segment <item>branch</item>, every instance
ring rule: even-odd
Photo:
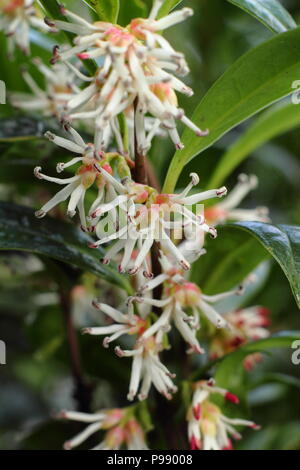
[[[135,134],[134,142],[135,154],[135,158],[134,177],[136,183],[147,185],[148,181],[146,169],[146,158],[144,154],[139,151],[137,138],[136,131],[136,127],[134,124]],[[136,120],[137,109],[138,105],[138,98],[136,98],[134,102],[134,119]]]
[[[67,291],[62,288],[60,290],[60,302],[65,322],[66,333],[71,363],[72,373],[74,378],[75,386],[74,397],[78,403],[80,411],[89,412],[91,400],[92,388],[89,384],[87,384],[84,378],[82,369],[78,341],[72,318],[70,290]]]

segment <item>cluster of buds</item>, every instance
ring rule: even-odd
[[[58,414],[57,418],[71,420],[89,424],[84,430],[71,439],[64,443],[64,449],[69,450],[79,446],[90,437],[101,430],[105,432],[103,440],[90,450],[118,450],[125,447],[129,450],[148,450],[145,440],[144,432],[140,424],[132,415],[129,409],[123,409],[102,410],[91,414],[73,411],[63,411]]]
[[[242,309],[224,314],[224,318],[231,326],[231,330],[216,330],[212,339],[210,346],[210,355],[213,360],[233,351],[248,342],[265,338],[269,336],[269,330],[267,329],[270,324],[269,315],[270,317],[270,311],[264,307],[258,306]],[[261,360],[261,353],[255,353],[246,357],[244,361],[244,365],[247,370],[251,370],[254,365]]]
[[[224,389],[216,386],[215,382],[212,379],[208,381],[201,381],[195,384],[192,402],[187,414],[189,443],[192,450],[229,450],[233,449],[231,437],[236,440],[241,438],[240,433],[236,431],[235,426],[246,426],[256,430],[260,428],[254,422],[242,419],[230,418],[223,414],[221,408],[215,404],[211,398],[211,395],[217,394],[230,402],[235,404],[239,403],[238,397]]]
[[[34,0],[0,0],[0,31],[3,31],[7,37],[7,50],[10,57],[13,53],[16,44],[25,54],[29,54],[30,48],[30,40],[29,35],[30,31],[30,27],[34,27],[46,32],[56,31],[44,23],[39,10]]]

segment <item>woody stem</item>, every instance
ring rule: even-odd
[[[143,184],[149,184],[156,189],[160,191],[158,180],[153,167],[150,162],[138,146],[136,132],[135,133],[135,159],[134,178],[136,183]],[[158,276],[161,272],[161,268],[159,260],[159,253],[160,247],[158,243],[154,242],[151,252],[151,257],[152,271],[154,276]],[[136,117],[138,110],[138,98],[136,98],[134,104],[134,113]],[[158,300],[161,296],[161,287],[159,286],[154,294]]]

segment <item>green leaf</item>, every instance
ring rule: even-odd
[[[159,11],[158,16],[158,18],[164,17],[164,16],[168,15],[170,11],[176,7],[176,6],[182,2],[182,0],[165,0],[164,4],[162,6]]]
[[[261,22],[271,30],[277,33],[285,32],[289,29],[293,29],[297,26],[295,22],[288,11],[281,5],[279,1],[275,0],[227,0],[231,3],[239,7],[254,17]]]
[[[245,375],[245,371],[243,365],[243,359],[249,354],[257,352],[265,352],[271,349],[282,348],[290,348],[293,341],[294,341],[300,338],[300,331],[285,331],[275,334],[267,338],[252,342],[221,358],[217,366],[215,378],[219,386],[223,387],[238,395],[240,397],[244,395],[245,391],[244,381]]]
[[[109,22],[114,23],[116,23],[118,18],[119,10],[120,7],[119,0],[85,0],[85,3],[89,4],[94,10],[98,13],[100,20]],[[131,0],[126,0],[129,1]]]
[[[119,14],[118,23],[123,26],[125,26],[129,24],[132,19],[137,18],[145,18],[147,15],[147,6],[144,2],[143,0],[120,0],[120,10]],[[128,8],[128,2],[130,2],[130,8]]]
[[[36,218],[32,209],[5,202],[0,202],[0,250],[15,250],[26,251],[58,260],[72,265],[82,270],[91,272],[111,283],[115,284],[124,289],[130,294],[131,288],[125,277],[120,275],[112,268],[103,265],[98,261],[102,254],[97,250],[88,248],[88,244],[92,241],[90,237],[72,224],[64,222],[48,217],[41,219]]]
[[[228,150],[222,157],[213,174],[209,183],[209,187],[219,186],[243,160],[259,147],[271,139],[297,127],[300,125],[300,107],[294,104],[285,102],[285,103],[273,107],[261,115],[248,129]]]
[[[289,282],[298,306],[300,307],[300,227],[298,226],[285,225],[281,224],[275,225],[256,222],[240,222],[232,224],[232,225],[248,232],[252,234],[265,248],[279,264],[284,272]]]
[[[207,239],[206,245],[207,253],[192,265],[192,280],[202,287],[204,294],[214,294],[232,289],[239,284],[263,261],[268,257],[268,254],[258,241],[245,232],[232,225],[218,227],[218,236],[216,240]]]
[[[255,388],[264,384],[268,384],[269,383],[274,382],[294,387],[300,388],[300,379],[297,377],[292,376],[287,374],[272,372],[265,372],[258,380],[253,383],[251,383],[251,388]]]
[[[203,129],[209,128],[210,132],[208,136],[199,138],[189,128],[184,131],[182,140],[185,146],[183,150],[176,152],[170,165],[163,191],[167,193],[172,193],[182,169],[191,159],[214,143],[230,130],[259,111],[293,92],[292,86],[300,66],[300,27],[279,35],[251,50],[236,61],[210,89],[195,110],[192,120]]]
[[[142,426],[145,433],[147,433],[151,431],[154,427],[152,420],[151,414],[149,410],[148,405],[146,401],[143,401],[137,405],[136,408],[136,417],[137,415],[139,421]]]

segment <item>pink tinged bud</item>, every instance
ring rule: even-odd
[[[90,334],[91,332],[91,328],[84,328],[81,330],[81,334],[84,334],[82,335],[86,334]]]
[[[187,306],[194,306],[198,303],[201,296],[201,292],[197,285],[193,283],[187,282],[188,283],[184,283],[183,289],[184,287],[186,294],[186,302]]]
[[[262,318],[257,322],[257,326],[265,327],[265,328],[269,327],[271,323],[269,319],[267,318]]]
[[[209,229],[209,233],[212,239],[215,239],[217,236],[217,231],[214,227],[210,227]]]
[[[223,187],[219,188],[216,192],[217,197],[222,197],[226,195],[227,193],[227,189],[224,185]]]
[[[235,395],[229,392],[226,392],[225,397],[225,399],[235,404],[238,404],[239,402],[239,398]]]
[[[242,345],[245,341],[246,340],[238,336],[237,336],[233,338],[231,342],[230,340],[230,346],[234,348],[237,348]]]
[[[52,65],[56,63],[60,58],[59,51],[59,46],[57,45],[56,44],[53,48],[53,54],[51,59],[50,60],[50,64],[52,64]]]
[[[261,428],[261,426],[255,423],[253,423],[250,427],[251,429],[256,430],[260,430]]]
[[[190,348],[187,352],[188,353],[204,354],[205,352],[205,350],[200,347],[201,346],[189,344]]]
[[[182,261],[181,259],[180,264],[184,270],[188,271],[190,268],[190,264],[187,262],[183,260]]]
[[[91,58],[89,57],[91,56],[87,53],[78,53],[77,56],[79,59],[84,60]]]
[[[100,309],[99,306],[98,302],[95,300],[92,301],[92,306],[97,309]]]
[[[57,419],[67,419],[67,412],[65,411],[61,411],[53,416]]]
[[[90,248],[97,248],[97,244],[91,243],[89,243],[88,246]]]
[[[108,336],[104,338],[102,343],[103,347],[107,349],[108,347],[109,349],[110,337]]]
[[[124,353],[122,349],[118,346],[116,346],[114,350],[117,356],[121,358],[124,357]]]
[[[147,279],[152,279],[154,276],[155,275],[151,272],[143,271],[143,276]]]
[[[165,391],[160,390],[159,393],[163,395],[166,399],[170,401],[173,398],[171,394]]]
[[[71,450],[72,448],[71,442],[70,441],[66,441],[63,446],[64,450]]]
[[[57,164],[56,169],[57,172],[60,173],[63,171],[65,166],[63,162],[61,162]]]
[[[111,175],[113,174],[113,171],[111,166],[107,163],[106,162],[103,166],[102,164],[102,167],[105,171]]]
[[[203,131],[199,129],[199,130],[196,131],[196,135],[199,137],[205,137],[209,135],[209,130],[207,129]]]
[[[112,427],[119,423],[120,421],[124,416],[124,411],[121,409],[116,409],[118,408],[110,410],[106,413],[106,417],[104,421],[103,420],[102,428],[105,429]]]
[[[126,272],[122,267],[120,264],[118,267],[118,271],[120,274],[124,274]]]
[[[55,23],[51,18],[47,17],[46,17],[44,19],[45,24],[50,27],[55,27]]]
[[[201,448],[201,442],[193,435],[190,439],[190,446],[191,450],[200,450]]]
[[[125,432],[123,428],[119,426],[117,426],[108,431],[105,440],[109,448],[113,449],[115,448],[119,448],[122,444],[126,437]]]
[[[39,179],[43,179],[43,177],[40,173],[42,168],[39,166],[38,166],[34,168],[34,176]]]
[[[59,8],[61,15],[65,16],[67,12],[67,11],[64,5],[59,5]]]
[[[176,150],[182,150],[184,148],[184,144],[181,142],[179,143],[177,143],[175,147],[176,147]]]
[[[128,270],[128,274],[130,275],[134,275],[137,274],[138,270],[139,272],[139,267],[135,267],[137,268],[132,268]]]
[[[35,217],[39,218],[43,218],[46,214],[47,213],[41,210],[39,210],[35,212]]]
[[[223,447],[222,451],[223,450],[234,450],[233,447],[232,441],[229,439],[228,440],[227,445]]]
[[[196,420],[199,421],[201,417],[201,406],[202,405],[198,404],[197,405],[193,407],[193,413]]]

